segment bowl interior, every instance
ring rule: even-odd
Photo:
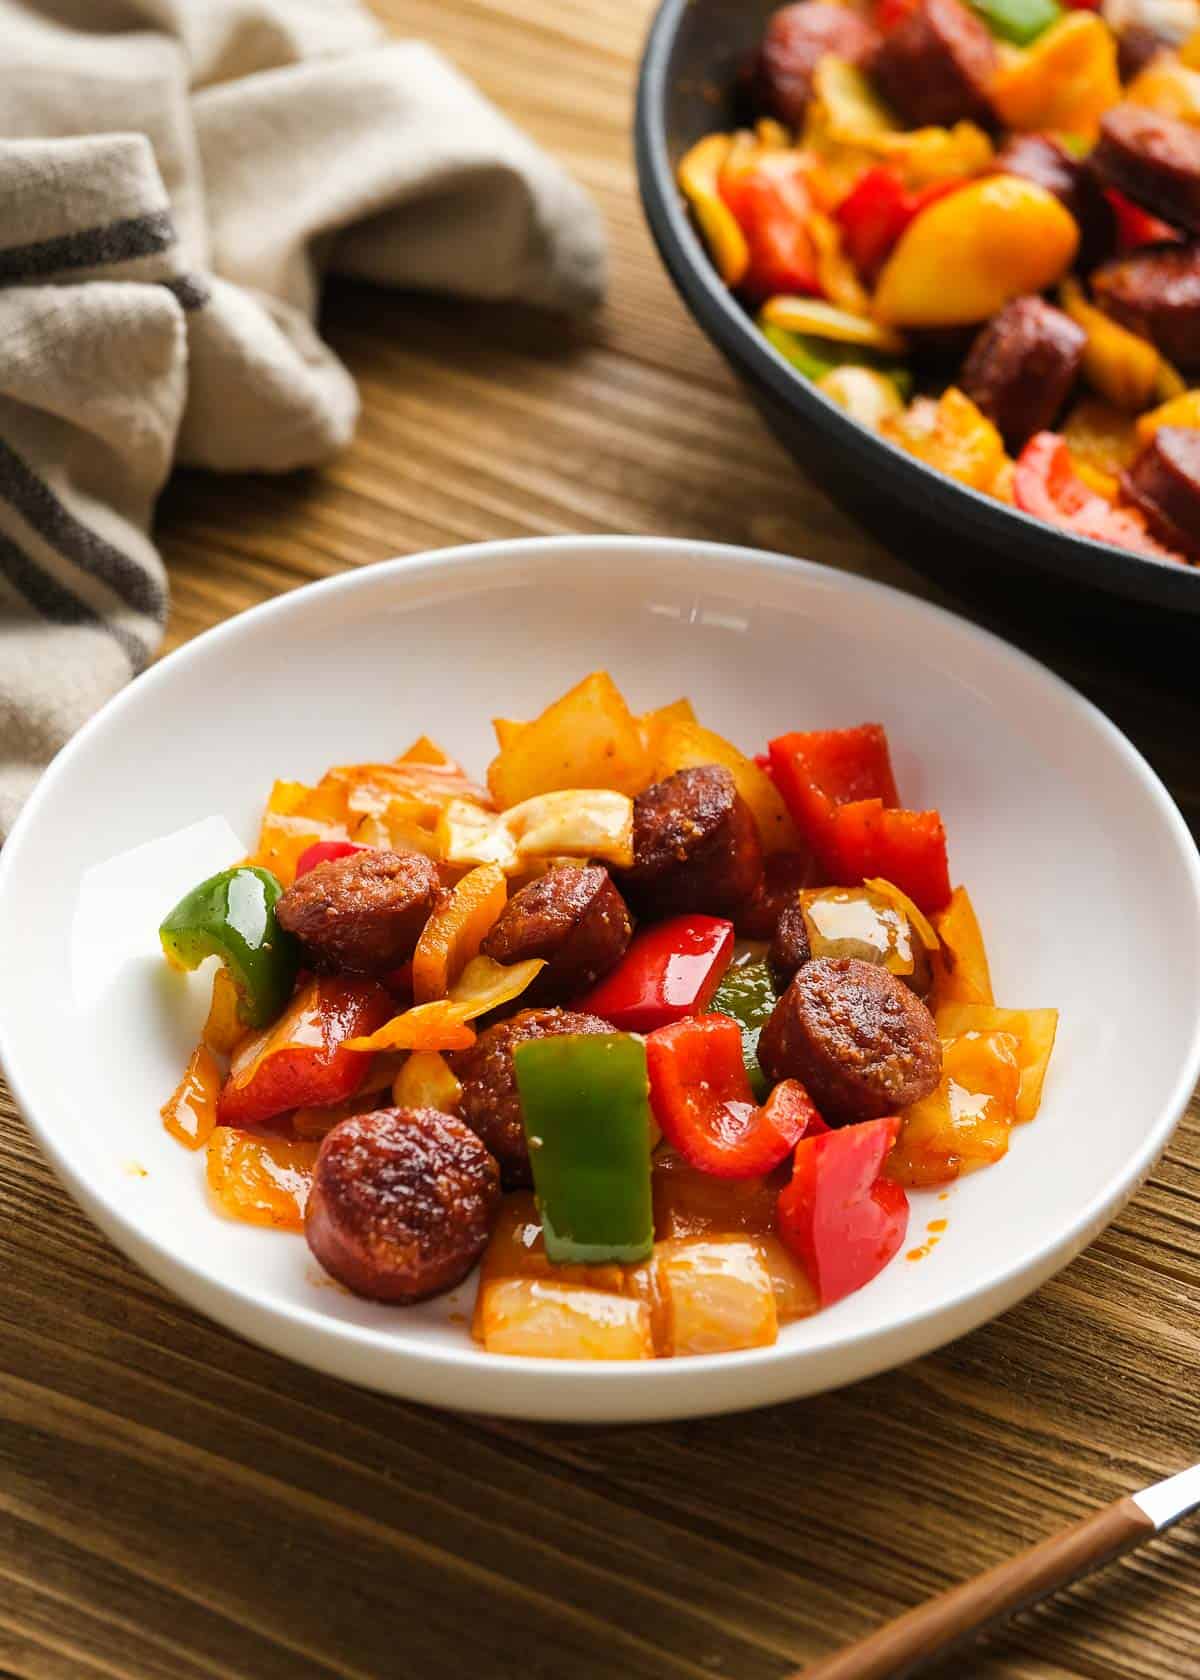
[[[59,757],[0,858],[0,1049],[22,1108],[68,1184],[110,1234],[161,1278],[236,1327],[323,1366],[419,1398],[548,1416],[665,1416],[804,1393],[929,1346],[1017,1296],[1087,1238],[1160,1148],[1195,1079],[1200,1001],[1199,898],[1195,852],[1172,803],[1144,763],[1104,718],[1043,669],[965,622],[880,586],[777,558],[710,546],[628,539],[551,539],[380,565],[273,602],[192,643],[129,688]],[[406,1312],[359,1302],[324,1279],[300,1239],[225,1221],[205,1201],[202,1161],[166,1137],[157,1117],[202,1022],[210,979],[169,974],[157,955],[156,922],[184,889],[250,847],[273,778],[314,779],[330,764],[392,756],[425,731],[480,773],[493,753],[490,717],[531,715],[586,672],[607,665],[639,709],[689,694],[704,720],[752,751],[785,729],[884,720],[904,801],[944,812],[955,879],[969,883],[988,939],[1000,1003],[1061,1008],[1062,1028],[1040,1119],[1014,1137],[1008,1159],[949,1192],[914,1196],[912,1241],[934,1216],[950,1220],[941,1246],[920,1264],[898,1261],[860,1295],[783,1333],[778,1347],[759,1353],[630,1369],[485,1359],[463,1330],[474,1288]]]

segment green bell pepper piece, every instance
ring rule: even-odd
[[[654,1239],[650,1155],[651,1122],[645,1045],[640,1038],[622,1033],[586,1035],[562,1035],[527,1041],[515,1048],[513,1059],[547,1255],[555,1263],[635,1263],[650,1255]]]
[[[194,971],[208,956],[216,955],[225,966],[238,992],[238,1017],[249,1027],[261,1027],[276,1017],[290,998],[299,964],[299,949],[295,939],[278,925],[275,908],[283,890],[277,878],[267,870],[252,866],[238,866],[213,876],[187,893],[160,924],[159,934],[165,956],[175,966]]]
[[[771,1087],[759,1064],[757,1053],[760,1032],[773,1011],[778,1000],[765,961],[742,960],[731,966],[709,1005],[709,1011],[730,1016],[741,1024],[743,1057],[754,1098],[761,1103],[767,1100]]]
[[[970,0],[971,7],[984,22],[994,36],[1022,47],[1028,45],[1064,15],[1058,0]]]
[[[867,367],[884,375],[893,382],[902,400],[907,401],[912,394],[913,378],[910,370],[885,358],[865,347],[840,344],[810,335],[797,333],[768,322],[759,321],[760,329],[771,344],[791,365],[815,383],[836,367],[847,365]]]

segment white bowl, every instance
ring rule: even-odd
[[[1200,860],[1173,802],[1145,762],[1100,713],[1030,659],[967,623],[886,587],[781,557],[713,545],[634,538],[563,538],[490,544],[372,566],[270,602],[191,642],[126,689],[72,742],[47,772],[0,857],[0,1053],[23,1114],[67,1186],[113,1241],[177,1294],[242,1334],[325,1371],[410,1399],[519,1417],[608,1422],[688,1416],[786,1400],[851,1381],[926,1352],[1010,1306],[1077,1254],[1132,1192],[1166,1143],[1200,1072]],[[1061,1009],[1061,1028],[1039,1118],[1015,1134],[1007,1159],[951,1189],[914,1195],[909,1247],[919,1244],[930,1218],[948,1219],[944,1240],[918,1264],[901,1257],[859,1294],[782,1332],[776,1347],[741,1354],[613,1365],[487,1357],[467,1337],[473,1284],[415,1310],[380,1307],[350,1297],[322,1276],[301,1238],[231,1223],[208,1205],[201,1160],[166,1137],[157,1115],[204,1017],[208,978],[171,976],[157,954],[156,922],[183,889],[245,850],[273,778],[314,779],[331,763],[389,757],[425,730],[479,772],[492,754],[491,715],[529,716],[589,670],[607,665],[639,709],[689,694],[704,720],[750,750],[787,729],[885,721],[905,803],[943,810],[955,879],[969,883],[989,943],[998,1002]]]

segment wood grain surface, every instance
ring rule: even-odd
[[[1200,1457],[1200,1109],[1196,1105],[1136,1200],[1083,1257],[1019,1308],[934,1356],[841,1393],[747,1416],[636,1429],[525,1427],[433,1413],[356,1391],[242,1343],[168,1297],[112,1249],[61,1191],[0,1093],[0,1680],[206,1680],[210,1677],[488,1680],[772,1680],[1090,1510]],[[160,528],[175,591],[170,646],[270,594],[392,554],[466,540],[557,531],[643,531],[759,543],[899,583],[995,626],[1077,682],[1132,736],[1200,827],[1200,718],[1194,640],[1123,613],[1107,622],[1019,577],[981,589],[959,547],[916,557],[938,585],[867,539],[772,443],[665,281],[639,216],[629,145],[633,76],[649,0],[387,0],[379,8],[399,32],[433,39],[593,190],[608,222],[614,263],[610,304],[586,324],[338,285],[328,293],[324,327],[362,385],[364,412],[356,444],[324,472],[273,480],[181,476],[164,499]],[[1180,1680],[1200,1673],[1200,1529],[1184,1526],[1022,1620],[980,1654],[945,1670],[961,1680]],[[1113,924],[1113,961],[1154,962],[1122,943],[1120,905],[1100,905]]]

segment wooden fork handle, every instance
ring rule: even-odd
[[[1124,1498],[967,1582],[911,1610],[856,1644],[791,1676],[789,1680],[899,1680],[987,1629],[1155,1535],[1156,1527],[1131,1498]]]

